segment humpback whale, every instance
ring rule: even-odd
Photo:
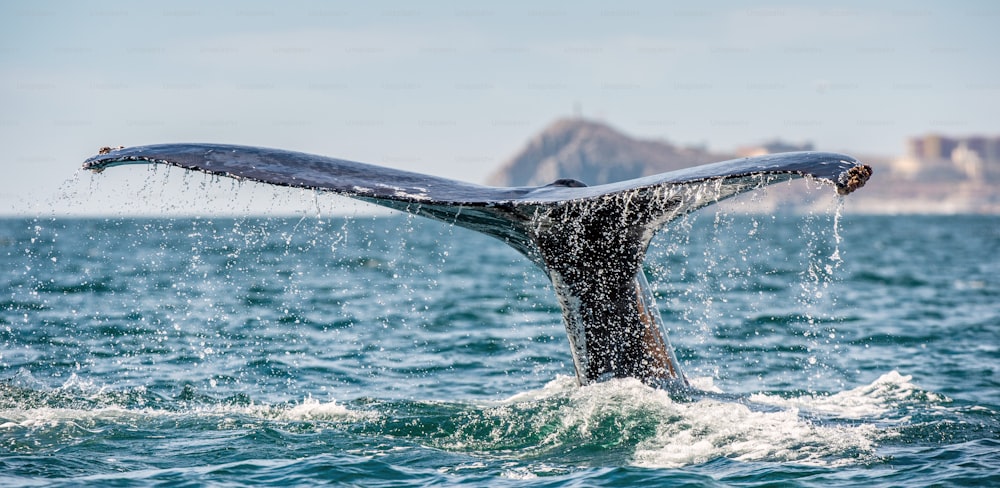
[[[84,162],[83,168],[98,172],[110,167],[131,164],[163,164],[227,177],[276,185],[326,191],[475,230],[507,243],[544,271],[555,289],[569,341],[578,382],[583,385],[611,378],[637,378],[650,385],[668,387],[688,385],[669,341],[641,265],[649,244],[657,230],[677,217],[735,195],[801,176],[832,184],[842,196],[864,185],[873,172],[870,167],[846,155],[821,152],[782,153],[720,162],[621,182],[592,186],[567,178],[539,187],[490,187],[362,163],[285,150],[221,144],[162,144],[127,148],[105,148]]]

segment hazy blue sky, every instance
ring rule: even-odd
[[[176,188],[158,189],[160,200],[135,199],[137,193],[153,191],[145,169],[125,169],[70,181],[81,161],[105,145],[136,145],[162,142],[209,141],[282,147],[479,182],[537,131],[580,108],[584,116],[601,119],[633,135],[727,150],[777,137],[815,142],[817,149],[888,155],[900,153],[906,136],[933,131],[951,134],[1000,133],[1000,2],[760,2],[495,2],[139,2],[7,1],[0,3],[0,139],[3,146],[0,213],[99,212],[128,198],[131,211],[156,211]],[[203,181],[172,176],[172,185]],[[230,186],[209,184],[217,196]],[[224,202],[193,202],[210,207]]]

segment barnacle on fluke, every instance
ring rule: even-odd
[[[838,193],[842,195],[848,194],[864,186],[874,171],[872,169],[869,165],[863,165],[863,164],[849,168],[845,174],[845,181],[840,185],[838,185]]]

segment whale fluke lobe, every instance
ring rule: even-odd
[[[870,166],[864,165],[859,165],[850,168],[843,176],[840,184],[838,184],[838,193],[842,195],[848,194],[865,185],[865,184],[872,174],[872,170]]]
[[[863,186],[873,172],[870,167],[842,154],[815,152],[783,153],[728,161],[604,185],[588,186],[576,180],[561,179],[545,186],[505,188],[476,185],[438,177],[304,153],[257,147],[214,144],[164,144],[105,150],[84,162],[84,168],[97,172],[124,164],[165,164],[222,176],[284,186],[326,191],[465,227],[498,238],[519,251],[547,274],[558,296],[580,385],[615,377],[634,377],[656,386],[686,385],[641,267],[648,245],[658,229],[677,217],[732,196],[796,177],[808,177],[834,185],[843,196]]]

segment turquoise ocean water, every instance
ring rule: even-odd
[[[449,225],[405,217],[5,219],[0,229],[0,485],[312,485],[326,483],[363,486],[896,485],[999,485],[1000,468],[1000,218],[983,216],[729,215],[704,210],[671,226],[654,243],[646,267],[682,363],[697,390],[670,393],[624,379],[578,388],[555,297],[542,273],[501,242]]]

